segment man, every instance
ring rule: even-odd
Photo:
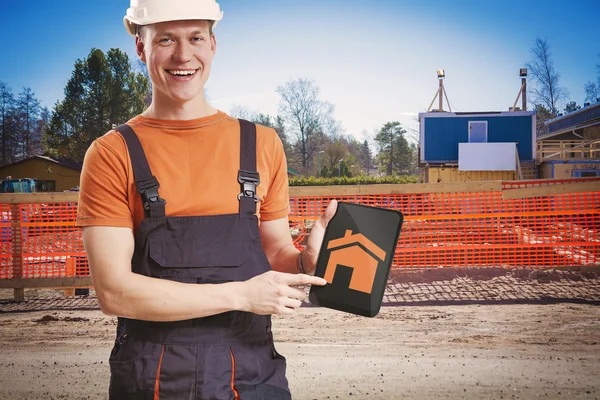
[[[153,90],[153,101],[145,112],[93,142],[86,155],[82,173],[78,218],[90,264],[93,282],[103,313],[119,316],[116,342],[109,358],[111,377],[109,391],[111,399],[290,399],[285,370],[285,358],[278,354],[272,342],[270,314],[290,314],[299,307],[306,294],[294,285],[325,285],[325,280],[312,276],[327,223],[335,213],[336,203],[332,202],[314,226],[305,251],[300,254],[293,245],[288,224],[289,205],[286,161],[281,142],[273,130],[230,117],[207,104],[203,93],[217,45],[212,30],[223,14],[215,0],[132,0],[124,20],[127,31],[135,37],[138,56],[147,66]]]

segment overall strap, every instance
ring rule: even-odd
[[[115,128],[125,139],[132,164],[136,188],[142,199],[145,216],[150,218],[155,217],[165,217],[165,207],[166,201],[159,197],[158,189],[160,185],[156,177],[152,175],[146,156],[138,137],[132,128],[126,123]]]
[[[241,193],[237,196],[240,203],[239,208],[240,214],[248,213],[251,214],[256,214],[256,204],[259,200],[257,194],[256,189],[260,182],[260,178],[256,166],[256,125],[243,119],[239,119],[241,131],[240,134],[240,169],[238,173],[238,181],[241,186]]]

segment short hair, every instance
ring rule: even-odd
[[[143,28],[147,27],[145,26],[147,25],[137,25],[137,29],[136,33],[141,37],[143,36]],[[215,20],[207,20],[209,23],[209,35],[211,36],[213,35],[213,31],[212,31]]]

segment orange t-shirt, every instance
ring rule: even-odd
[[[166,202],[166,216],[201,216],[239,213],[238,194],[242,191],[237,179],[240,166],[240,126],[238,120],[219,111],[213,115],[193,120],[177,121],[160,120],[137,116],[128,122],[139,138],[153,174],[160,183],[159,194]],[[136,190],[132,165],[124,138],[117,131],[111,131],[93,142],[86,154],[81,175],[77,226],[108,226],[137,228],[144,217],[141,195]],[[287,217],[289,210],[289,200],[286,159],[280,139],[273,129],[257,125],[256,158],[260,181],[256,191],[260,201],[257,205],[257,216],[264,221]]]

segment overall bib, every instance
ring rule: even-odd
[[[111,374],[109,393],[110,399],[136,399],[185,400],[200,399],[283,400],[291,398],[285,373],[287,361],[275,350],[271,328],[271,317],[245,312],[233,311],[207,317],[174,322],[154,322],[122,318],[118,319],[117,337],[109,359]],[[256,208],[258,200],[256,193],[259,178],[256,168],[256,128],[254,124],[241,120],[240,170],[237,179],[241,186],[238,214],[203,216],[165,216],[165,200],[158,195],[159,182],[152,174],[138,137],[128,124],[116,128],[125,138],[132,163],[136,186],[144,205],[145,215],[136,234],[132,267],[133,273],[190,284],[218,283],[247,280],[271,269],[261,245]]]

